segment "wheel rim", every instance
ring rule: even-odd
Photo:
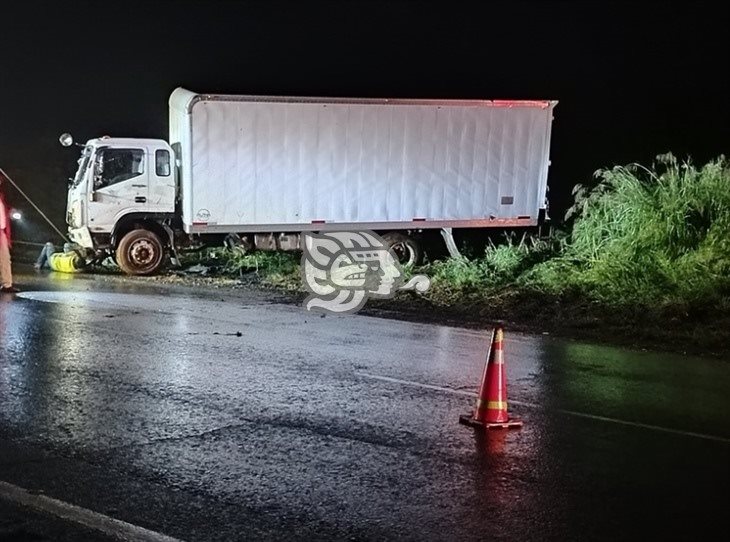
[[[145,239],[141,239],[132,244],[129,251],[130,259],[135,266],[143,268],[153,264],[157,258],[157,253],[156,248],[153,243]]]

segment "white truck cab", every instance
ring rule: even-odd
[[[84,248],[96,251],[113,247],[138,221],[153,220],[158,222],[168,215],[172,217],[175,211],[176,187],[176,174],[174,153],[169,144],[163,140],[103,137],[89,140],[83,147],[78,170],[69,187],[67,207],[67,220],[71,240]],[[150,263],[158,259],[153,240],[138,240],[135,246],[129,247],[136,258]],[[162,247],[159,247],[159,257],[162,258]]]

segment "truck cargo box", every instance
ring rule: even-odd
[[[177,88],[170,97],[170,142],[179,158],[182,220],[187,233],[294,231],[355,228],[384,229],[536,225],[541,210],[545,208],[552,118],[555,101],[525,101],[354,99],[202,95]]]

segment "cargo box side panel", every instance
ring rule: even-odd
[[[550,111],[537,107],[489,107],[479,106],[342,103],[244,102],[200,101],[193,108],[192,153],[193,217],[206,217],[209,225],[249,225],[278,224],[307,225],[317,221],[354,223],[409,222],[415,218],[430,220],[481,220],[494,218],[536,217],[543,197],[546,172]]]

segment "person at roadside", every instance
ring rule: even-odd
[[[43,247],[33,267],[38,270],[43,269],[52,269],[51,262],[52,256],[57,253],[56,248],[52,242],[47,242]],[[63,254],[67,254],[71,252],[75,252],[79,258],[78,263],[82,262],[82,256],[74,249],[74,245],[66,241],[63,246]]]
[[[0,293],[15,293],[19,291],[13,285],[10,251],[11,243],[11,237],[10,216],[1,191],[0,192]]]

